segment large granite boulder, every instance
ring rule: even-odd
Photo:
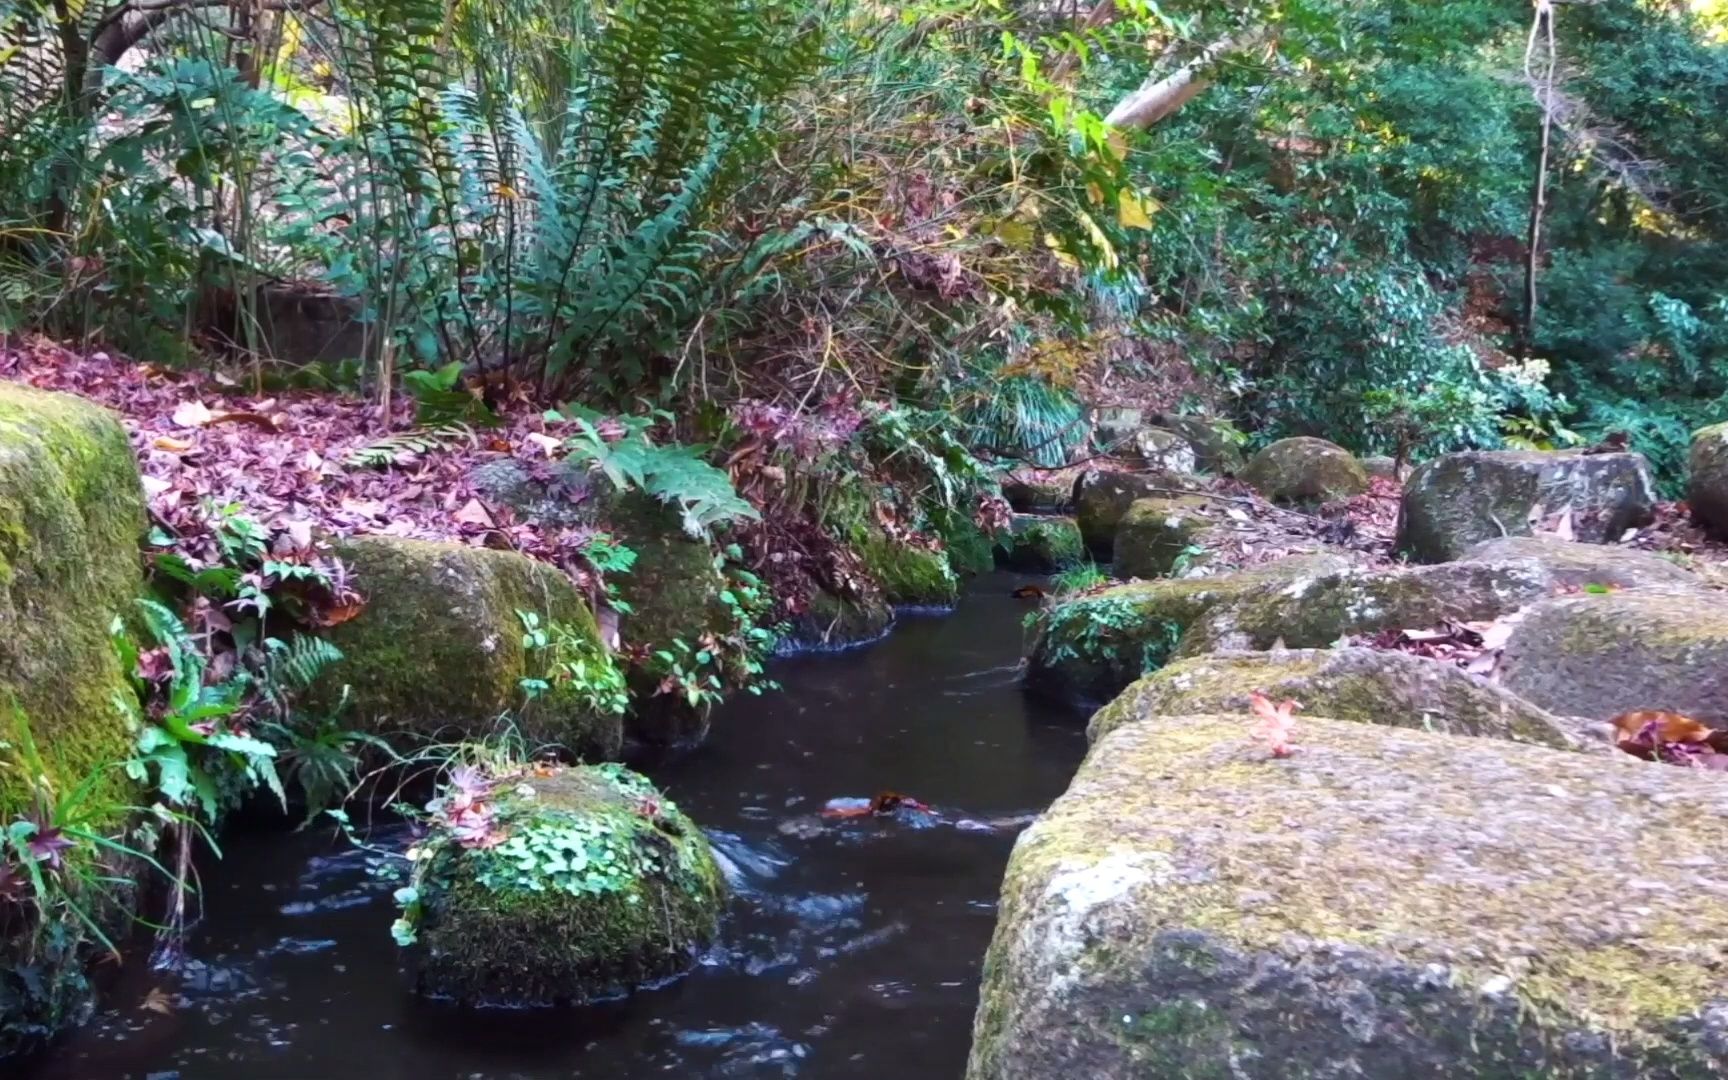
[[[0,828],[36,811],[40,801],[76,800],[86,828],[118,831],[124,822],[95,808],[123,809],[140,801],[119,764],[133,755],[135,735],[114,701],[132,693],[109,635],[113,618],[130,613],[143,590],[141,554],[147,519],[138,470],[124,429],[114,415],[82,399],[0,381]],[[87,1018],[94,995],[81,972],[85,954],[78,930],[44,932],[29,913],[29,882],[19,905],[0,898],[0,1060]],[[113,873],[91,863],[92,849],[82,845],[69,856],[85,873]],[[105,922],[108,914],[91,895],[72,895]],[[54,915],[75,927],[75,916],[63,909]],[[107,890],[117,897],[125,890],[113,883]]]
[[[1100,558],[1110,559],[1113,551],[1115,535],[1122,518],[1136,500],[1151,497],[1166,497],[1199,490],[1201,485],[1191,477],[1170,473],[1135,473],[1106,470],[1093,470],[1082,475],[1076,485],[1075,504],[1076,520],[1087,547]]]
[[[344,540],[335,548],[368,601],[360,614],[327,632],[344,657],[329,668],[312,692],[320,705],[334,709],[347,694],[343,722],[374,735],[475,739],[486,736],[506,713],[530,742],[556,744],[581,757],[615,757],[621,748],[623,675],[602,639],[595,618],[568,578],[555,568],[519,554],[452,543],[372,536]],[[583,662],[590,674],[581,687],[559,680],[557,661]],[[531,616],[550,637],[545,647],[531,648],[525,641],[524,615]],[[548,691],[529,700],[522,684],[526,678],[548,682]]]
[[[1181,436],[1192,448],[1196,458],[1196,466],[1200,472],[1217,475],[1237,475],[1245,465],[1245,457],[1241,448],[1247,440],[1230,422],[1221,418],[1161,412],[1154,417],[1157,426]]]
[[[1039,696],[1066,704],[1098,706],[1108,701],[1128,685],[1168,661],[1188,628],[1214,607],[1251,590],[1321,576],[1348,566],[1347,560],[1330,554],[1286,558],[1234,573],[1212,576],[1131,583],[1057,601],[1040,614],[1025,674],[1026,688]]]
[[[591,1002],[687,972],[716,936],[726,886],[702,831],[642,777],[614,764],[492,780],[470,778],[461,792],[445,791],[444,799],[467,798],[465,825],[484,814],[491,834],[463,841],[439,831],[416,851],[416,889],[402,927],[423,946],[416,968],[420,993],[467,1004],[512,1007]],[[447,816],[433,803],[433,820]]]
[[[1547,600],[1522,614],[1505,646],[1497,675],[1505,687],[1546,709],[1602,721],[1632,710],[1667,710],[1690,716],[1718,728],[1728,728],[1728,607],[1720,594],[1690,590],[1631,590]]]
[[[1107,454],[1121,452],[1130,446],[1134,437],[1145,425],[1144,411],[1130,406],[1104,406],[1093,409],[1091,420],[1091,441],[1097,451]]]
[[[1416,728],[1458,735],[1494,738],[1564,749],[1603,746],[1569,731],[1569,724],[1457,665],[1398,652],[1358,647],[1328,649],[1291,649],[1268,652],[1219,652],[1175,661],[1135,683],[1092,717],[1087,735],[1094,743],[1121,725],[1149,716],[1245,712],[1256,689],[1274,700],[1295,699],[1305,712],[1354,722]]]
[[[1075,484],[1073,479],[1046,473],[1023,473],[1008,477],[1002,484],[1002,494],[1014,512],[1029,514],[1066,514],[1072,509]]]
[[[1728,538],[1728,422],[1704,427],[1693,434],[1689,452],[1687,501],[1694,519],[1717,538]]]
[[[1464,622],[1493,620],[1552,594],[1555,583],[1539,563],[1525,559],[1494,562],[1460,563],[1392,569],[1348,567],[1248,588],[1214,607],[1190,626],[1177,655],[1188,656],[1224,649],[1263,650],[1280,645],[1291,648],[1322,648],[1350,636],[1392,629],[1433,628],[1449,620]]]
[[[1325,440],[1311,437],[1295,437],[1273,442],[1254,454],[1241,474],[1242,480],[1272,502],[1310,504],[1350,498],[1368,491],[1368,476],[1359,461],[1345,449]]]
[[[1052,574],[1078,565],[1088,558],[1076,520],[1070,517],[1017,514],[1012,519],[1010,531],[998,544],[998,561],[1009,568],[1027,573]]]
[[[1445,1080],[1461,1077],[1683,1080],[1728,1072],[1728,859],[1728,783],[1721,775],[1634,760],[1299,716],[1292,755],[1278,759],[1249,734],[1253,720],[1234,714],[1150,717],[1121,725],[1095,745],[1071,787],[1017,842],[1005,877],[998,924],[985,963],[968,1080],[1391,1078]]]
[[[1636,453],[1607,453],[1512,451],[1474,451],[1442,455],[1417,467],[1405,484],[1396,545],[1398,550],[1418,562],[1436,563],[1458,559],[1479,542],[1506,536],[1525,536],[1537,532],[1570,532],[1572,538],[1585,543],[1617,543],[1627,530],[1653,521],[1655,491],[1646,461]]]
[[[1565,589],[1581,589],[1591,585],[1618,588],[1678,588],[1703,587],[1703,581],[1690,570],[1656,553],[1612,544],[1589,544],[1565,540],[1549,535],[1511,536],[1485,541],[1469,549],[1460,561],[1475,563],[1498,563],[1521,560],[1533,561],[1545,569],[1556,586]]]

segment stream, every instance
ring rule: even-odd
[[[788,658],[773,666],[783,692],[731,702],[717,714],[709,742],[695,752],[644,770],[709,833],[732,869],[734,893],[718,944],[688,977],[615,1003],[563,1011],[477,1012],[417,1000],[410,994],[390,935],[393,884],[368,873],[369,856],[323,830],[232,834],[202,874],[208,913],[190,935],[186,968],[177,979],[127,971],[95,1022],[65,1040],[30,1073],[32,1080],[539,1080],[578,1077],[892,1077],[896,1080],[955,1080],[964,1069],[982,959],[993,927],[1000,879],[1021,818],[1045,808],[1065,787],[1086,748],[1080,723],[1023,696],[1015,680],[1028,602],[1009,595],[1025,578],[997,573],[973,580],[956,612],[945,616],[903,616],[890,638],[853,651]],[[886,789],[911,795],[943,811],[943,822],[922,826],[891,820],[823,821],[824,802]],[[398,826],[375,829],[373,843],[403,847],[407,832]]]

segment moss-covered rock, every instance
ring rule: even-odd
[[[1114,542],[1114,570],[1119,577],[1150,579],[1172,574],[1182,564],[1191,565],[1205,555],[1204,535],[1217,525],[1217,503],[1200,496],[1171,496],[1140,499],[1133,502],[1119,523]]]
[[[1067,513],[1072,509],[1075,483],[1073,479],[1056,477],[1047,473],[1025,473],[1008,477],[1002,484],[1003,496],[1015,512],[1031,514],[1056,514]]]
[[[130,611],[143,590],[140,549],[146,527],[145,504],[136,465],[124,429],[112,414],[82,399],[0,381],[0,824],[34,808],[38,797],[69,797],[80,784],[100,771],[101,780],[85,795],[84,812],[112,806],[116,818],[137,799],[116,765],[132,753],[134,734],[112,702],[117,694],[131,694],[109,636],[112,618]],[[83,953],[75,946],[8,936],[9,929],[27,930],[30,921],[0,912],[0,1059],[81,1020],[90,1012],[89,988],[79,971]],[[35,762],[25,762],[26,739],[39,751]]]
[[[1393,457],[1382,455],[1375,455],[1361,459],[1364,470],[1371,478],[1376,478],[1396,481],[1400,479],[1398,462]]]
[[[1348,565],[1344,559],[1330,555],[1297,556],[1226,575],[1130,583],[1058,601],[1041,613],[1026,670],[1026,688],[1042,697],[1072,705],[1099,705],[1109,700],[1141,676],[1163,665],[1175,651],[1185,630],[1213,608],[1255,588],[1323,575]]]
[[[1296,437],[1273,442],[1254,454],[1242,472],[1241,479],[1269,500],[1280,503],[1320,503],[1353,497],[1367,491],[1368,475],[1355,457],[1341,447],[1322,439],[1307,437]]]
[[[1016,514],[1013,519],[1010,532],[997,548],[999,561],[1008,568],[1028,573],[1051,574],[1078,565],[1086,560],[1087,554],[1075,519],[1070,517]]]
[[[466,848],[447,842],[431,853],[422,881],[417,984],[422,993],[472,1004],[517,1006],[590,1001],[682,974],[715,938],[726,888],[710,847],[700,829],[638,774],[611,765],[570,769],[549,777],[529,776],[500,795],[497,809],[505,838],[493,848]]]
[[[1717,538],[1728,538],[1728,421],[1702,428],[1692,435],[1688,465],[1687,501],[1694,519]]]
[[[1203,473],[1234,476],[1246,466],[1242,448],[1247,439],[1229,421],[1221,418],[1161,412],[1154,417],[1156,425],[1180,435],[1192,448],[1196,458],[1196,467]]]
[[[617,756],[622,738],[620,716],[571,687],[528,702],[520,682],[545,675],[550,657],[524,647],[522,612],[537,617],[543,627],[562,626],[590,664],[612,668],[592,613],[566,577],[556,569],[516,553],[450,543],[372,536],[347,539],[336,547],[368,602],[358,616],[330,630],[329,637],[345,654],[314,691],[329,706],[346,685],[348,699],[344,722],[374,734],[477,738],[492,730],[501,715],[508,712],[529,741],[560,744],[574,754],[600,758]]]
[[[1132,439],[1133,456],[1149,468],[1159,471],[1182,473],[1196,472],[1197,462],[1195,451],[1184,437],[1161,427],[1143,428]]]
[[[1295,649],[1270,652],[1219,652],[1177,661],[1136,682],[1092,718],[1087,734],[1094,743],[1121,725],[1150,717],[1248,711],[1250,692],[1258,690],[1275,700],[1294,699],[1305,712],[1354,722],[1416,728],[1458,735],[1494,738],[1564,749],[1598,745],[1568,731],[1568,724],[1498,686],[1455,665],[1398,652],[1355,647],[1332,649]]]
[[[66,795],[94,769],[123,760],[131,751],[132,733],[113,704],[114,694],[130,692],[108,633],[114,616],[129,612],[142,592],[141,545],[146,527],[144,500],[136,465],[125,430],[110,412],[79,398],[0,381],[0,742],[17,742],[12,711],[14,703],[41,750],[52,790]],[[18,768],[0,768],[0,821],[34,804],[33,778]]]
[[[879,592],[857,597],[842,597],[825,589],[818,589],[811,595],[805,610],[790,618],[778,647],[779,654],[788,655],[803,652],[840,650],[878,640],[888,632],[894,621],[894,611]]]
[[[1498,677],[1507,688],[1548,710],[1602,721],[1631,710],[1667,710],[1685,714],[1716,727],[1728,728],[1728,608],[1719,594],[1686,590],[1641,590],[1553,599],[1531,607],[1519,620],[1502,654]]]
[[[951,607],[958,599],[958,580],[944,552],[898,541],[877,530],[867,530],[854,539],[853,546],[870,577],[878,584],[889,603],[897,606],[939,608]]]
[[[1481,541],[1555,529],[1567,521],[1575,539],[1587,543],[1615,543],[1629,529],[1651,522],[1656,495],[1644,457],[1631,453],[1585,454],[1581,452],[1474,451],[1442,455],[1418,467],[1405,483],[1396,547],[1415,561],[1433,563],[1455,560]]]
[[[1728,918],[1728,785],[1717,775],[1636,761],[1318,718],[1297,719],[1294,755],[1276,759],[1250,733],[1251,719],[1237,714],[1155,717],[1121,726],[1095,745],[1068,792],[1018,840],[1006,874],[997,928],[985,962],[969,1080],[1035,1080],[1063,1076],[1237,1080],[1394,1076],[1411,1080],[1701,1080],[1728,1071],[1728,945],[1719,929]]]
[[[1375,633],[1386,629],[1433,628],[1444,622],[1493,620],[1550,595],[1555,584],[1540,564],[1526,559],[1494,562],[1460,563],[1386,570],[1355,567],[1309,575],[1241,591],[1226,604],[1217,605],[1191,627],[1180,645],[1179,656],[1190,656],[1220,650],[1263,650],[1281,644],[1290,648],[1321,648],[1350,635]]]
[[[1549,535],[1498,538],[1480,543],[1466,552],[1461,562],[1502,562],[1510,560],[1530,560],[1542,565],[1557,586],[1564,588],[1583,588],[1587,586],[1605,586],[1613,588],[1637,588],[1652,587],[1675,588],[1703,587],[1703,581],[1692,571],[1656,553],[1610,544],[1588,544],[1565,540]]]
[[[1135,473],[1107,470],[1092,470],[1082,475],[1076,485],[1075,506],[1077,523],[1086,546],[1099,557],[1107,559],[1112,555],[1117,528],[1131,505],[1141,498],[1170,496],[1200,490],[1201,484],[1191,477],[1173,473]]]

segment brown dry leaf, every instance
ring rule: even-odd
[[[205,423],[216,424],[233,422],[246,424],[267,432],[275,433],[281,430],[276,420],[262,413],[247,411],[228,411],[209,416]]]
[[[171,1015],[175,1009],[171,996],[160,987],[150,989],[138,1007],[142,1010],[150,1011],[163,1015]]]
[[[1011,595],[1017,599],[1042,599],[1046,594],[1045,590],[1036,585],[1027,584],[1014,589]]]
[[[495,526],[495,521],[478,499],[470,498],[464,505],[453,514],[453,520],[459,523],[490,528]]]
[[[196,445],[194,441],[166,435],[161,435],[153,439],[151,445],[156,449],[178,454],[184,454],[194,449]]]

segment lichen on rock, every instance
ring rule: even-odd
[[[1157,426],[1173,432],[1185,439],[1195,454],[1197,468],[1200,472],[1215,475],[1236,475],[1245,467],[1245,458],[1241,448],[1246,439],[1229,421],[1224,418],[1161,412],[1154,417]]]
[[[1118,727],[1147,717],[1248,711],[1252,691],[1298,702],[1303,712],[1354,722],[1416,728],[1457,735],[1494,738],[1564,749],[1605,747],[1572,730],[1572,726],[1504,689],[1453,664],[1392,651],[1351,647],[1333,649],[1292,649],[1269,652],[1219,652],[1175,661],[1130,686],[1091,719],[1087,736],[1095,743]]]
[[[1214,576],[1131,583],[1059,600],[1040,614],[1025,676],[1028,689],[1043,697],[1069,704],[1097,706],[1107,701],[1144,674],[1159,667],[1171,657],[1184,632],[1212,608],[1254,588],[1331,573],[1348,565],[1346,559],[1330,555],[1309,555],[1278,560],[1235,573]]]
[[[1152,470],[1181,473],[1194,473],[1197,468],[1197,457],[1194,449],[1184,437],[1172,431],[1158,427],[1150,427],[1137,431],[1132,440],[1132,456]]]
[[[1675,588],[1704,587],[1703,581],[1691,571],[1657,553],[1611,544],[1589,544],[1565,540],[1549,535],[1511,536],[1485,541],[1469,549],[1459,561],[1472,562],[1503,562],[1511,560],[1529,560],[1540,564],[1557,586],[1563,588],[1598,586],[1613,588]]]
[[[1505,646],[1497,676],[1507,688],[1548,710],[1604,721],[1631,710],[1672,710],[1721,729],[1728,726],[1728,610],[1719,594],[1697,590],[1644,589],[1550,599],[1523,612]]]
[[[1015,845],[984,970],[969,1080],[1166,1077],[1271,1080],[1294,1077],[1513,1078],[1687,1080],[1721,1075],[1728,1066],[1728,946],[1719,929],[1728,918],[1728,785],[1717,775],[1636,761],[1319,718],[1298,718],[1295,754],[1279,760],[1251,737],[1248,716],[1157,716],[1121,725],[1095,745],[1070,789]]]
[[[1396,548],[1417,562],[1437,563],[1458,559],[1477,543],[1505,536],[1520,536],[1564,527],[1581,543],[1616,543],[1627,530],[1651,522],[1656,494],[1646,461],[1639,454],[1518,451],[1473,451],[1442,455],[1419,466],[1406,482],[1401,506]]]
[[[1013,517],[1009,534],[998,544],[998,560],[1011,569],[1032,573],[1050,574],[1078,565],[1086,560],[1087,554],[1075,519],[1068,517],[1018,514]]]
[[[622,740],[620,715],[572,693],[553,693],[529,702],[520,683],[543,673],[544,661],[524,646],[522,612],[534,615],[546,625],[556,622],[591,644],[597,662],[609,662],[593,615],[567,578],[554,568],[518,554],[451,543],[373,536],[346,540],[336,547],[368,601],[359,615],[328,632],[344,656],[323,675],[314,691],[319,704],[333,709],[346,687],[344,722],[374,734],[478,738],[491,731],[502,714],[509,714],[528,741],[559,744],[575,754],[592,758],[616,757]]]
[[[1359,461],[1345,449],[1326,440],[1310,437],[1296,437],[1279,440],[1264,447],[1250,458],[1241,475],[1243,481],[1273,502],[1305,504],[1329,502],[1362,494],[1368,487],[1368,476]]]
[[[1280,644],[1294,649],[1327,647],[1345,637],[1391,629],[1436,627],[1446,620],[1481,621],[1494,619],[1551,595],[1555,584],[1541,564],[1530,559],[1388,569],[1350,567],[1245,589],[1195,622],[1182,642],[1179,656],[1191,656],[1222,649],[1261,650]]]
[[[699,828],[640,776],[613,764],[505,780],[497,797],[497,841],[469,848],[448,840],[418,854],[424,863],[411,909],[419,912],[417,984],[422,993],[470,1004],[520,1006],[589,1002],[685,973],[715,937],[726,889],[709,844]]]

